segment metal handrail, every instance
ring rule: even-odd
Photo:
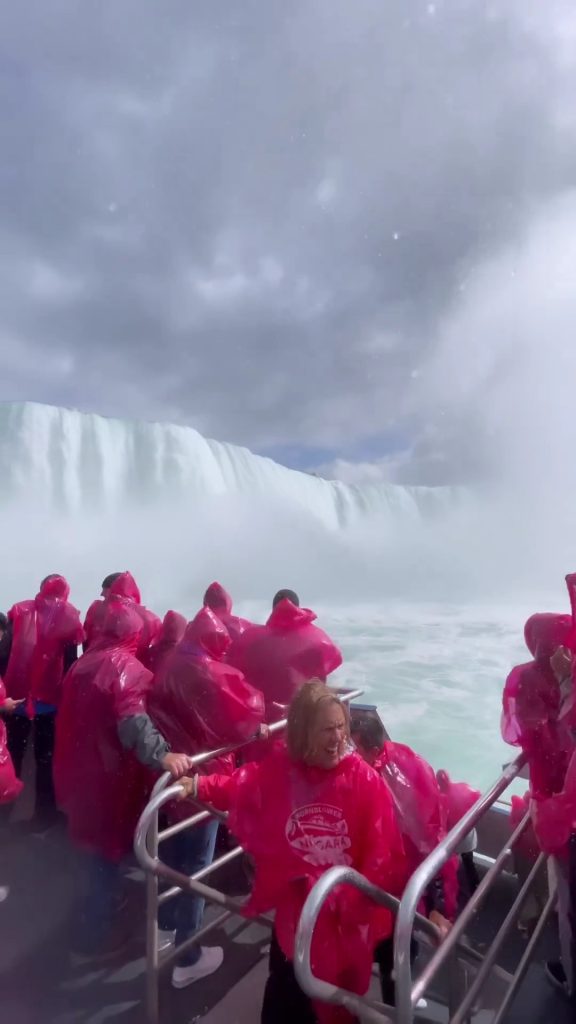
[[[182,795],[183,785],[176,783],[171,785],[171,775],[167,771],[157,781],[152,791],[151,798],[142,813],[135,830],[134,851],[138,861],[146,873],[147,909],[146,931],[147,941],[146,975],[147,997],[147,1013],[150,1024],[159,1022],[159,1003],[158,978],[159,970],[171,962],[191,945],[233,915],[243,916],[245,900],[233,898],[205,884],[204,879],[241,854],[242,849],[239,845],[190,877],[166,865],[159,857],[159,843],[211,817],[226,821],[227,815],[188,796],[189,801],[204,809],[198,813],[161,831],[158,827],[158,812],[165,804]],[[224,912],[199,930],[189,939],[160,960],[157,944],[157,917],[159,905],[184,890],[190,892],[220,907],[225,908]],[[253,736],[250,740],[209,751],[190,757],[190,771],[226,754],[241,750],[255,741]],[[343,703],[349,703],[362,695],[363,689],[347,690],[333,688]],[[280,732],[286,727],[287,718],[268,726],[270,736]],[[173,887],[160,895],[158,883],[159,876],[172,883]],[[271,922],[267,917],[254,918],[269,926]]]
[[[249,740],[208,751],[189,757],[190,769],[199,767],[208,762],[222,757],[227,754],[236,752],[250,745],[258,740],[258,736],[254,735]],[[363,695],[363,689],[346,690],[341,688],[334,688],[335,693],[343,703],[349,703]],[[152,790],[151,799],[166,787],[172,777],[170,772],[164,772],[157,780]],[[267,726],[268,734],[272,736],[286,728],[287,717]]]
[[[546,860],[542,853],[537,859],[519,892],[498,932],[485,955],[484,961],[460,1005],[451,1019],[451,1024],[464,1024],[487,978],[506,937],[516,919],[517,915],[529,894],[532,883]]]
[[[181,796],[186,791],[181,784],[176,783],[153,798],[143,812],[136,828],[134,842],[134,852],[144,870],[157,875],[161,875],[168,880],[176,883],[177,888],[191,892],[217,905],[240,910],[242,905],[236,900],[205,885],[201,880],[221,865],[216,861],[193,876],[186,875],[168,866],[150,853],[147,844],[147,837],[152,817],[155,817],[163,805]],[[199,815],[195,815],[191,820],[196,825]],[[215,816],[223,817],[219,812],[213,811]]]
[[[301,913],[295,939],[294,966],[296,977],[300,986],[312,999],[342,1005],[352,1013],[365,1015],[368,1009],[380,1015],[374,1018],[382,1024],[382,1018],[388,1009],[384,1003],[356,994],[320,979],[313,974],[311,964],[311,949],[314,930],[321,910],[333,890],[340,885],[350,885],[378,904],[387,908],[394,913],[398,912],[400,901],[389,893],[372,883],[357,871],[350,867],[338,866],[327,870],[314,885],[307,898]],[[417,915],[419,926],[437,945],[441,938],[439,929],[423,916]]]
[[[428,885],[437,875],[463,839],[477,824],[521,771],[526,762],[526,757],[522,755],[506,767],[503,773],[417,869],[411,877],[401,901],[396,923],[394,951],[398,1020],[403,1024],[413,1024],[415,1006],[433,978],[453,954],[463,931],[503,868],[509,853],[529,824],[529,815],[526,815],[498,856],[443,943],[436,951],[417,981],[413,985],[410,958],[410,942],[419,903]],[[455,1024],[465,1019],[495,960],[500,946],[489,949],[485,955],[485,962],[464,1001],[452,1019]],[[501,929],[500,945],[522,904],[537,873],[534,867]],[[516,989],[520,980],[515,980]]]
[[[296,937],[294,962],[296,977],[301,987],[311,998],[341,1005],[366,1019],[383,1022],[391,1019],[389,1013],[401,1024],[413,1024],[415,1007],[441,968],[455,957],[470,961],[476,969],[475,978],[458,1006],[450,1006],[450,1024],[464,1024],[495,964],[498,954],[546,859],[542,854],[532,868],[489,949],[482,956],[464,941],[464,930],[503,869],[511,851],[529,825],[530,815],[526,814],[498,855],[446,938],[440,943],[440,932],[416,910],[427,887],[436,877],[462,840],[477,824],[521,771],[526,761],[523,755],[507,767],[494,785],[484,794],[416,871],[408,884],[403,898],[400,902],[349,867],[336,867],[323,874],[311,891],[302,910]],[[311,950],[314,931],[322,907],[334,889],[343,884],[351,885],[378,904],[385,906],[397,914],[395,949],[396,1010],[365,996],[360,996],[317,978],[311,970]],[[498,1009],[494,1024],[500,1024],[528,968],[533,951],[554,906],[555,896],[550,895],[527,948],[511,980],[502,1004]],[[412,983],[410,956],[410,943],[415,926],[434,940],[435,951],[416,982]]]
[[[486,873],[474,895],[468,902],[451,929],[450,936],[450,942],[446,943],[442,952],[438,951],[431,959],[412,988],[412,1005],[414,1006],[421,997],[423,993],[442,966],[449,954],[451,945],[454,945],[463,934],[466,927],[475,915],[479,905],[492,886],[493,881],[500,873],[513,846],[524,832],[529,822],[529,816],[525,815],[521,822],[490,868]]]
[[[364,1018],[367,1010],[379,1015],[373,1018],[382,1024],[382,1013],[396,1012],[381,1002],[362,997],[317,978],[311,970],[311,949],[314,930],[322,907],[332,891],[339,885],[349,884],[377,903],[388,908],[396,915],[400,906],[400,901],[386,891],[373,884],[360,873],[349,867],[333,867],[320,877],[309,894],[302,910],[296,935],[294,962],[296,976],[300,986],[312,999],[344,1005],[352,1012],[357,1012],[361,1009]],[[441,942],[441,931],[426,917],[417,912],[415,920],[419,932],[424,934],[437,948]],[[484,956],[461,940],[458,945],[458,956],[477,965],[482,964]]]
[[[157,781],[153,789],[151,798],[142,812],[135,830],[134,851],[137,858],[144,870],[168,878],[173,869],[169,869],[158,857],[150,854],[149,850],[148,835],[160,809],[164,804],[181,796],[183,789],[178,783],[166,788],[171,779],[170,772],[165,772]],[[240,750],[254,742],[258,738],[253,736],[250,740],[189,757],[190,771],[225,754]],[[158,843],[198,823],[201,819],[199,814],[157,833]],[[188,799],[204,809],[201,813],[202,820],[210,816],[217,817],[222,821],[226,821],[227,815],[208,805],[203,805],[189,797]],[[343,702],[348,703],[362,695],[362,689],[347,691],[336,691]],[[283,719],[269,726],[269,736],[281,731],[286,727],[287,719]]]

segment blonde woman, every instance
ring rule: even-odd
[[[279,745],[263,762],[246,765],[231,776],[203,776],[190,781],[190,790],[199,800],[230,812],[229,827],[255,861],[255,882],[248,910],[255,914],[275,909],[275,926],[270,955],[270,973],[266,986],[261,1018],[262,1024],[314,1024],[319,1020],[344,1020],[348,1015],[339,1008],[313,1005],[298,987],[293,970],[294,940],[299,917],[308,893],[321,874],[333,865],[350,865],[387,890],[398,894],[406,877],[404,853],[388,789],[376,773],[349,747],[349,713],[336,694],[319,681],[311,681],[301,688],[290,705],[285,745]],[[321,978],[362,994],[368,987],[375,941],[393,930],[389,912],[378,909],[355,890],[345,886],[327,902],[319,918],[312,947],[312,970]]]

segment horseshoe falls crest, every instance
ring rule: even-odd
[[[417,520],[446,506],[447,494],[431,488],[372,484],[365,487],[350,486],[292,470],[242,448],[206,439],[193,428],[146,422],[132,423],[53,407],[27,403],[0,405],[0,464],[7,491],[3,500],[13,501],[40,491],[43,505],[72,515],[98,511],[103,513],[116,512],[123,506],[169,499],[173,501],[201,501],[209,497],[251,498],[256,508],[259,502],[280,501],[329,531],[344,530],[379,516],[386,522]]]
[[[346,659],[340,681],[361,684],[378,704],[395,738],[411,743],[435,764],[477,782],[488,782],[506,755],[498,733],[500,692],[507,669],[522,655],[521,630],[527,602],[504,600],[507,558],[522,563],[523,531],[511,549],[509,531],[498,530],[498,517],[485,497],[460,489],[439,489],[378,484],[351,486],[291,470],[239,447],[208,440],[189,427],[110,419],[28,403],[0,405],[0,508],[3,536],[0,608],[34,594],[41,577],[57,571],[69,576],[75,603],[83,608],[98,593],[101,579],[109,572],[129,567],[140,583],[146,603],[162,613],[171,606],[193,615],[207,583],[217,578],[233,591],[239,612],[265,618],[271,595],[280,587],[295,588],[342,645]]]
[[[440,521],[456,499],[448,490],[375,484],[354,487],[291,470],[239,447],[208,440],[191,428],[162,424],[114,420],[63,409],[27,403],[0,405],[0,471],[3,484],[0,506],[5,517],[14,522],[15,554],[26,563],[30,547],[43,566],[54,553],[76,572],[100,572],[100,562],[123,554],[156,589],[169,579],[171,590],[186,593],[194,584],[219,574],[235,581],[246,596],[256,599],[268,593],[282,573],[303,577],[314,599],[346,597],[353,585],[366,598],[373,584],[380,595],[386,574],[381,558],[398,558],[398,547],[421,542],[427,530]]]

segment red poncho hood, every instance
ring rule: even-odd
[[[225,654],[231,643],[229,634],[225,626],[217,615],[209,607],[204,607],[197,614],[193,620],[189,623],[184,632],[183,643],[188,650],[207,655],[219,661]]]
[[[160,642],[175,646],[183,639],[187,624],[185,617],[179,613],[173,610],[169,610],[164,617],[160,637]]]
[[[109,592],[110,596],[118,596],[132,601],[138,605],[141,605],[141,594],[134,578],[130,572],[126,571],[121,574],[114,582],[110,588]]]
[[[525,624],[524,633],[526,645],[536,662],[548,664],[552,656],[560,646],[571,646],[573,628],[571,616],[552,613],[538,613],[531,616]]]
[[[141,617],[136,607],[122,599],[111,597],[104,601],[98,633],[89,651],[100,652],[112,649],[122,650],[132,654],[136,653],[143,626]]]
[[[204,600],[204,606],[212,610],[218,615],[223,612],[229,615],[232,611],[233,604],[231,596],[221,584],[217,582],[213,582],[207,589]]]
[[[85,628],[87,640],[91,650],[97,641],[101,650],[101,630],[107,616],[107,608],[110,603],[115,604],[124,603],[133,607],[140,620],[139,642],[136,652],[139,659],[145,666],[149,667],[152,646],[160,633],[162,626],[161,621],[157,615],[142,605],[140,591],[132,575],[128,572],[124,572],[114,581],[107,595],[103,600],[95,601],[91,606],[86,617]]]
[[[243,635],[253,625],[250,621],[232,614],[232,609],[233,605],[231,596],[219,583],[215,582],[208,589],[205,595],[204,602],[204,607],[211,609],[218,617],[222,621],[228,632],[232,641]]]
[[[187,625],[185,617],[176,611],[170,610],[165,615],[160,631],[149,646],[147,661],[147,667],[157,675],[165,660],[170,657],[173,651],[183,638]]]
[[[288,599],[282,599],[273,610],[267,621],[267,627],[275,631],[282,632],[288,632],[299,629],[311,624],[317,619],[317,615],[310,609],[302,608],[295,605]]]
[[[67,581],[63,576],[55,574],[49,577],[42,583],[36,599],[56,599],[64,601],[68,601],[70,594],[70,587]]]

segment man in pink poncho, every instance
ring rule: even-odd
[[[262,692],[266,701],[266,721],[270,723],[282,719],[287,707],[301,686],[313,678],[326,682],[328,676],[343,663],[341,652],[328,635],[314,624],[317,616],[312,610],[299,607],[299,598],[293,591],[279,591],[274,600],[272,612],[265,626],[253,626],[234,642],[227,655],[229,663],[240,669],[251,684]]]
[[[211,608],[204,607],[188,625],[181,641],[157,673],[149,701],[149,711],[155,726],[170,743],[190,756],[210,750],[241,743],[260,734],[264,715],[263,695],[247,683],[241,672],[221,660],[231,641],[226,628]],[[190,876],[212,863],[219,822],[213,819],[190,830],[177,834],[163,844],[163,857],[170,866]],[[161,946],[174,941],[180,946],[191,937],[201,924],[204,904],[198,897],[183,893],[174,900],[161,906],[158,920]],[[201,947],[194,944],[179,957],[172,975],[173,987],[182,988],[212,974],[223,962],[223,950],[219,947]],[[203,771],[218,771],[224,774],[231,774],[235,766],[233,754],[228,754],[203,767]],[[195,811],[184,802],[170,805],[166,810],[172,822],[191,816]]]
[[[56,574],[44,578],[35,600],[22,601],[12,607],[8,615],[12,631],[12,642],[4,681],[8,696],[18,703],[15,710],[6,717],[8,745],[17,775],[21,776],[23,760],[29,741],[33,738],[36,767],[34,828],[44,832],[57,820],[52,771],[56,718],[60,702],[64,675],[77,658],[77,648],[84,638],[78,610],[68,601],[70,590],[68,583],[62,576]]]
[[[97,637],[102,622],[106,613],[106,602],[112,597],[120,597],[133,602],[142,623],[138,649],[136,655],[145,667],[149,667],[150,650],[161,631],[162,623],[158,616],[142,604],[140,590],[133,576],[129,572],[117,573],[111,574],[104,579],[102,587],[101,599],[94,601],[88,610],[84,625],[85,637],[84,650],[87,651]]]
[[[230,595],[220,583],[214,582],[207,588],[203,601],[203,606],[211,609],[224,625],[233,641],[253,625],[250,621],[237,616],[232,613],[233,603]]]

